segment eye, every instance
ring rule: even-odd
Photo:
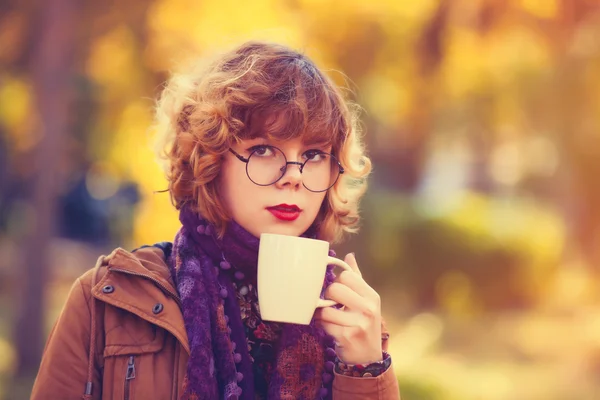
[[[326,159],[327,158],[327,154],[320,150],[316,149],[310,149],[303,154],[303,157],[307,160],[311,162],[320,162]]]
[[[249,151],[254,155],[258,157],[268,157],[272,156],[276,153],[275,152],[272,146],[266,145],[257,145],[249,148],[248,151]]]

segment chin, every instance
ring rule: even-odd
[[[291,236],[299,236],[309,228],[304,229],[298,224],[292,224],[287,223],[283,224],[274,224],[267,227],[260,233],[267,233],[284,235]]]

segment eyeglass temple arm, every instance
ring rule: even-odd
[[[229,151],[233,154],[241,161],[245,163],[248,163],[249,159],[244,157],[233,150],[234,149],[229,148]]]

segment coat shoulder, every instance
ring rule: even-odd
[[[115,249],[108,255],[101,255],[97,260],[95,266],[82,274],[77,280],[81,285],[85,291],[89,292],[95,284],[101,281],[111,268],[129,269],[147,272],[161,276],[170,281],[170,272],[168,262],[172,249],[172,243],[168,242],[161,242],[153,245],[145,245],[130,251],[128,251],[120,247]]]

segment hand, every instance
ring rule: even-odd
[[[325,297],[343,305],[342,310],[331,307],[316,310],[315,317],[329,335],[333,336],[336,342],[336,350],[338,357],[347,364],[366,364],[382,360],[381,324],[381,303],[379,294],[365,282],[358,267],[354,254],[350,253],[343,259],[354,271],[342,271],[325,292]]]

